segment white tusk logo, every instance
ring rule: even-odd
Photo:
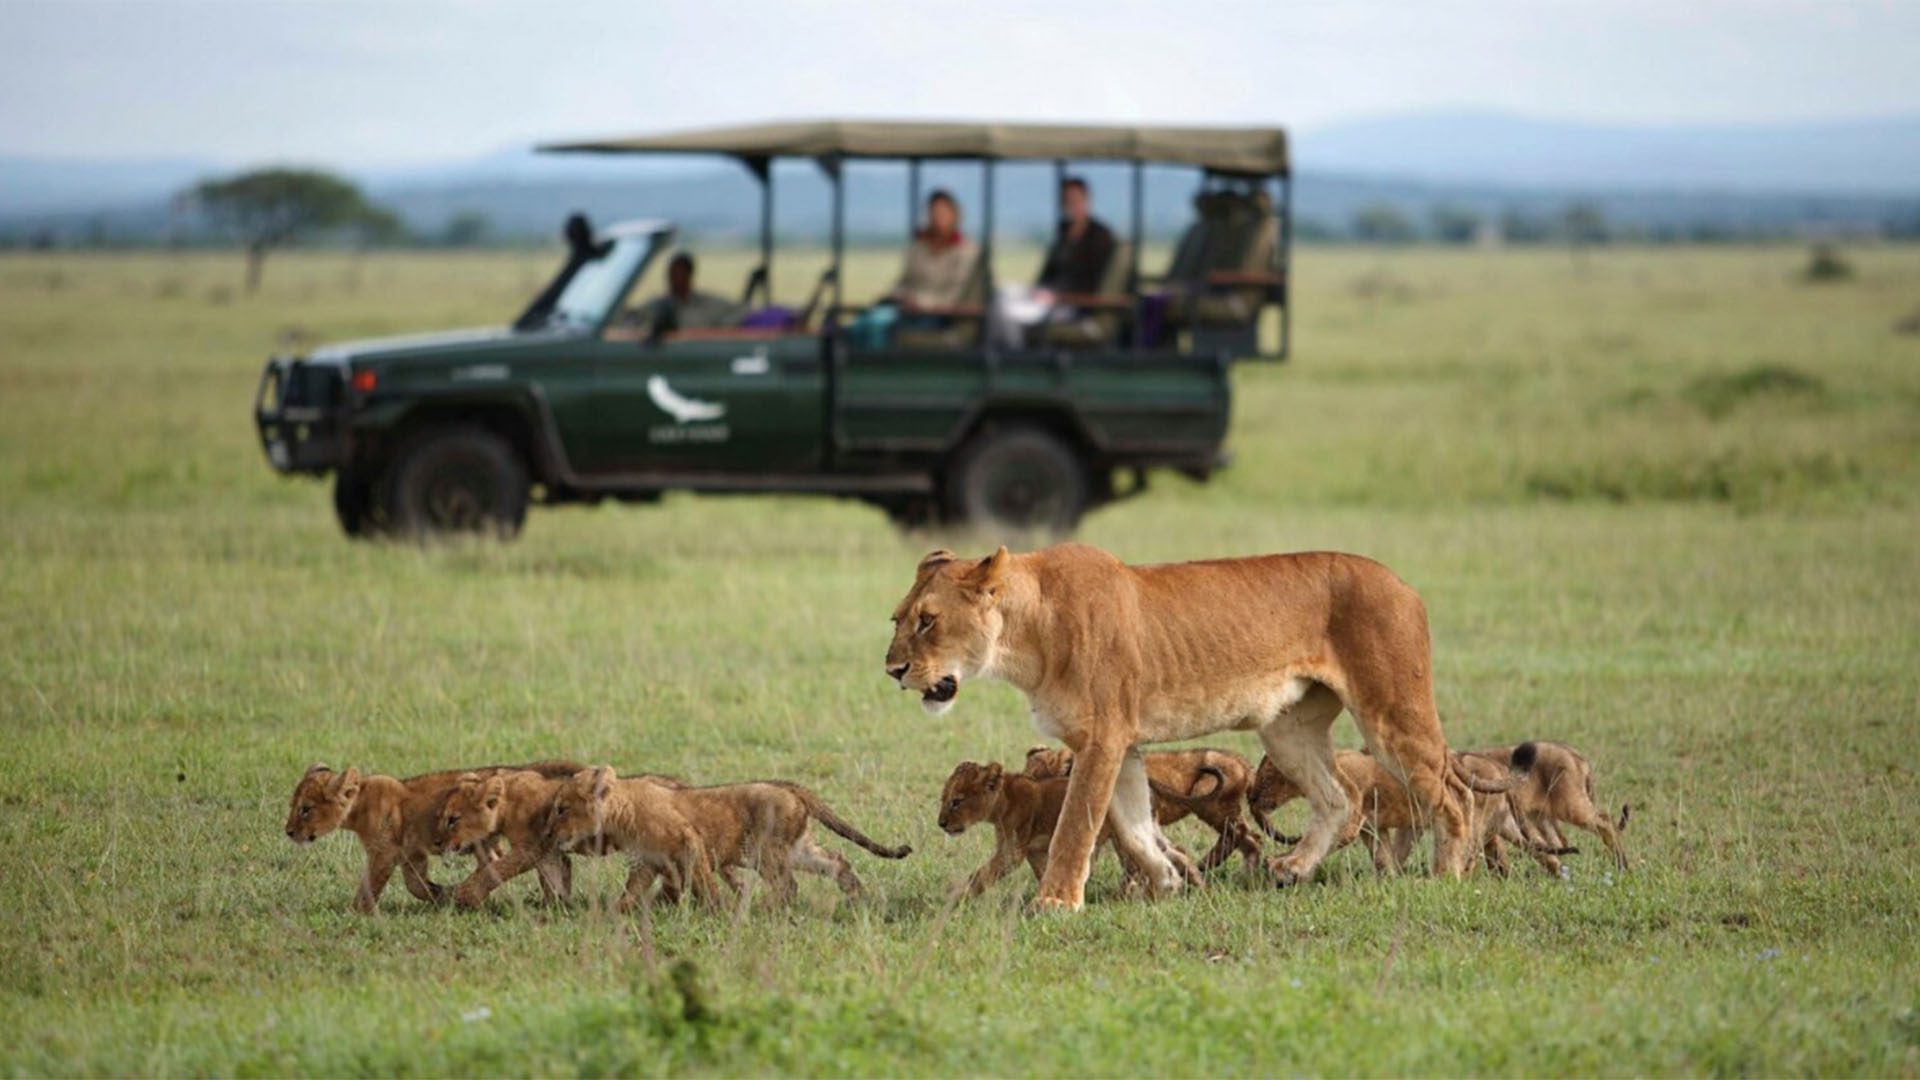
[[[673,390],[663,376],[655,375],[648,379],[646,387],[649,398],[658,407],[682,424],[720,419],[726,414],[726,407],[723,403],[706,402],[684,397]]]

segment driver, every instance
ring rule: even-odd
[[[667,270],[667,292],[643,304],[629,318],[655,335],[683,329],[726,327],[738,324],[743,312],[738,305],[712,294],[694,289],[696,262],[691,254],[681,250],[672,257]]]

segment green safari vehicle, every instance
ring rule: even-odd
[[[569,221],[567,261],[551,284],[510,326],[331,345],[266,363],[255,401],[256,424],[270,465],[284,474],[332,475],[335,513],[349,536],[518,531],[530,502],[654,501],[664,492],[824,494],[866,500],[902,523],[966,523],[1017,530],[1069,531],[1086,511],[1144,489],[1149,469],[1168,468],[1202,480],[1224,465],[1234,360],[1286,357],[1290,179],[1284,131],[1252,129],[812,121],[553,145],[551,151],[723,155],[739,161],[761,182],[759,258],[728,325],[636,325],[624,302],[675,238],[669,222],[633,221],[595,231],[579,216]],[[842,296],[847,161],[883,159],[905,163],[917,209],[923,161],[976,161],[984,173],[980,255],[959,304],[913,311],[896,329],[873,332],[872,307]],[[1098,293],[1051,298],[1063,310],[1011,344],[992,333],[994,167],[1028,161],[1131,163],[1132,235],[1117,238]],[[832,193],[832,259],[804,302],[772,296],[774,161],[808,158],[825,174]],[[1198,172],[1194,218],[1157,276],[1140,267],[1145,165],[1187,165]],[[1261,317],[1277,309],[1278,349],[1261,353]]]

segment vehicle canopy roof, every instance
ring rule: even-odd
[[[1287,139],[1283,129],[1271,128],[824,120],[768,123],[541,145],[543,151],[613,153],[705,153],[729,155],[751,161],[782,157],[843,158],[1041,160],[1077,159],[1186,164],[1222,174],[1261,176],[1288,173]]]

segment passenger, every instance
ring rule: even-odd
[[[644,304],[629,315],[628,320],[644,328],[654,337],[677,330],[737,326],[743,313],[740,306],[715,295],[698,291],[694,287],[696,265],[693,257],[685,251],[675,254],[669,263],[667,275],[668,289],[666,293]]]
[[[1085,178],[1074,176],[1063,179],[1060,188],[1061,221],[1037,281],[1038,289],[1054,294],[1097,294],[1115,248],[1115,239],[1108,226],[1091,215],[1090,190]]]
[[[1014,285],[997,288],[989,332],[1002,347],[1017,349],[1026,346],[1030,328],[1051,321],[1070,321],[1078,316],[1076,309],[1061,303],[1061,296],[1097,294],[1117,244],[1109,227],[1091,215],[1090,187],[1084,178],[1072,175],[1061,182],[1059,193],[1061,217],[1055,237],[1049,248],[1036,284],[1032,288]]]
[[[926,204],[926,221],[909,246],[901,275],[886,298],[906,309],[951,307],[961,303],[978,259],[978,247],[963,235],[960,228],[960,210],[954,196],[946,189],[936,189],[928,197]]]

